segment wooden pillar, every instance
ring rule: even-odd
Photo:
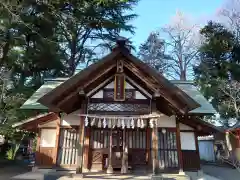
[[[128,171],[128,161],[127,163],[128,159],[128,147],[126,141],[126,130],[124,127],[123,134],[123,148],[122,163],[121,172],[122,174],[126,174]]]
[[[236,131],[236,148],[240,148],[240,130],[238,128]]]
[[[84,170],[88,171],[89,169],[89,151],[90,147],[89,149],[90,141],[90,129],[89,127],[85,127],[85,131],[86,133],[84,141],[84,146],[83,161],[83,166]]]
[[[159,120],[156,118],[151,120],[153,121],[152,135],[152,163],[153,173],[154,175],[158,173],[159,165],[158,147],[158,130],[157,123],[155,123]],[[157,114],[157,112],[156,101],[152,101],[152,108],[151,106],[152,110],[152,114]]]
[[[108,161],[108,165],[107,172],[108,174],[112,174],[113,173],[112,160],[112,129],[110,129],[109,144],[109,148]]]
[[[158,130],[155,123],[154,124],[154,125],[152,129],[152,161],[153,161],[152,165],[153,169],[153,173],[154,175],[157,174],[159,166],[158,153]]]
[[[84,129],[85,131],[84,122],[84,117],[82,116],[80,116],[79,134],[79,138],[78,153],[78,157],[77,166],[76,173],[78,174],[82,174],[83,160],[83,155],[84,139],[84,132],[85,134]],[[84,107],[86,106],[82,107],[82,108],[80,112],[80,114],[84,113]]]
[[[152,129],[148,128],[146,130],[146,161],[148,166],[149,166],[151,162],[150,161],[151,152],[150,150],[150,146],[151,140],[150,142],[151,135],[151,131],[150,130]]]
[[[177,116],[176,118],[176,138],[177,142],[178,156],[179,167],[179,171],[180,173],[183,172],[183,160],[181,148],[181,144],[180,133],[179,120]]]
[[[195,143],[197,155],[198,159],[197,158],[198,164],[198,169],[200,169],[200,158],[199,149],[198,142],[197,133],[195,130],[194,134],[195,138]]]
[[[56,165],[57,165],[57,161],[58,155],[59,145],[60,131],[61,118],[59,114],[58,117],[58,118],[56,122],[56,136],[55,147],[54,151],[53,164]]]
[[[41,134],[41,130],[38,126],[37,130],[37,134],[38,132],[37,137],[36,152],[36,160],[35,164],[38,165],[40,165],[40,148]]]

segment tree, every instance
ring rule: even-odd
[[[127,31],[133,33],[133,26],[129,24],[128,25],[129,21],[135,18],[137,14],[132,14],[128,13],[132,8],[139,0],[117,1],[107,1],[107,3],[97,4],[93,1],[81,1],[78,0],[67,3],[51,4],[52,8],[53,15],[55,15],[58,20],[57,32],[59,40],[62,42],[62,48],[67,58],[65,63],[68,68],[69,75],[72,75],[80,62],[85,62],[86,53],[88,53],[90,48],[89,44],[91,44],[90,40],[96,44],[91,48],[95,48],[97,46],[102,45],[102,42],[106,42],[110,45],[113,41],[115,42],[121,31]]]
[[[228,109],[234,106],[228,106],[229,108],[226,108],[226,103],[230,98],[222,91],[224,87],[220,87],[220,86],[224,80],[226,87],[231,87],[231,83],[225,83],[228,82],[239,81],[239,77],[240,67],[236,61],[236,57],[239,57],[238,45],[235,40],[236,38],[233,33],[229,31],[226,27],[219,23],[209,22],[206,26],[202,28],[200,32],[203,36],[205,40],[200,49],[200,63],[196,66],[194,66],[195,77],[196,83],[200,86],[201,90],[207,99],[211,99],[211,102],[216,109],[220,114],[224,122],[222,122],[225,126],[229,126],[228,119],[237,116],[229,112],[234,112],[234,109]]]
[[[170,75],[168,72],[170,64],[166,61],[170,59],[170,56],[166,55],[165,52],[165,44],[164,40],[160,39],[159,34],[160,33],[152,32],[144,43],[140,45],[138,55],[140,59],[154,68],[161,73],[167,76]]]
[[[18,109],[28,97],[37,89],[42,85],[44,78],[52,78],[62,76],[71,76],[80,62],[88,64],[92,61],[96,61],[97,52],[95,49],[104,45],[111,45],[115,40],[121,31],[129,31],[133,33],[134,28],[128,22],[137,16],[131,13],[131,9],[139,1],[135,0],[112,1],[114,0],[93,0],[89,1],[85,0],[61,1],[55,0],[51,1],[25,0],[20,1],[10,0],[2,0],[0,3],[0,95],[0,133],[8,137],[14,137],[17,133],[15,129],[11,128],[12,124],[28,117],[36,113],[20,110]],[[7,78],[3,77],[5,72],[9,72]]]
[[[238,124],[240,121],[240,82],[239,82],[235,80],[220,80],[219,89],[221,96],[221,112],[226,112],[228,117],[229,118],[233,118],[235,119],[235,123]]]
[[[198,43],[199,37],[196,30],[197,30],[197,26],[195,25],[190,24],[186,17],[180,12],[177,12],[175,19],[172,24],[170,24],[160,30],[162,31],[164,36],[166,36],[165,41],[167,45],[167,50],[168,54],[171,54],[172,60],[167,62],[171,68],[171,73],[178,79],[182,80],[186,80],[191,73],[192,71],[192,65],[197,62],[196,61],[197,56],[198,52],[199,42]]]
[[[224,4],[223,8],[219,10],[218,14],[220,18],[220,22],[227,26],[231,32],[235,35],[237,41],[240,41],[240,1],[238,0],[229,0]]]

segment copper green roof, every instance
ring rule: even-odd
[[[171,81],[171,82],[183,91],[194,100],[201,105],[201,106],[189,112],[192,114],[214,114],[217,112],[216,111],[213,107],[210,102],[208,102],[206,98],[201,94],[197,88],[192,82],[188,81],[181,81],[173,80],[175,81]],[[66,80],[69,78],[59,78],[55,79],[47,79],[43,85],[21,106],[21,109],[48,109],[48,108],[37,102],[40,98],[58,86]]]
[[[63,82],[64,82],[64,80],[60,80],[56,79],[57,80],[47,80],[33,95],[19,108],[22,109],[37,109],[41,110],[48,109],[47,107],[37,102],[41,97],[49,92],[53,89],[55,88]]]
[[[194,82],[188,81],[171,81],[171,82],[183,91],[194,100],[201,105],[201,106],[191,111],[190,112],[190,113],[195,114],[213,114],[217,113],[215,109],[213,107],[211,103],[202,95],[198,89],[193,83]]]

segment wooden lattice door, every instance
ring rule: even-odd
[[[159,165],[161,170],[168,170],[178,169],[178,155],[176,139],[176,130],[174,127],[173,129],[167,128],[159,128],[158,135],[158,149],[159,161]]]
[[[112,131],[112,138],[113,142],[112,147],[112,164],[113,168],[121,168],[122,164],[122,160],[123,144],[123,131],[120,129],[115,129],[113,130]]]

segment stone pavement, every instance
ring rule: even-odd
[[[69,175],[58,173],[52,173],[34,172],[28,172],[13,177],[10,179],[15,180],[83,180],[81,179],[88,180],[118,180],[149,180],[151,179],[151,175],[146,174],[124,175],[116,175],[96,174],[89,174],[84,176],[84,178],[77,177],[77,176],[73,178]],[[162,179],[160,176],[154,178],[154,180],[190,180],[190,178],[185,176],[174,175],[170,174],[164,174]],[[219,180],[219,179],[203,174],[203,176],[199,176],[197,177],[196,173],[190,173],[188,174],[192,177],[191,180]],[[0,176],[0,180],[2,180],[1,175]]]
[[[223,167],[211,165],[203,165],[202,168],[203,172],[208,175],[213,176],[221,180],[240,180],[240,172],[237,170],[230,167]]]

